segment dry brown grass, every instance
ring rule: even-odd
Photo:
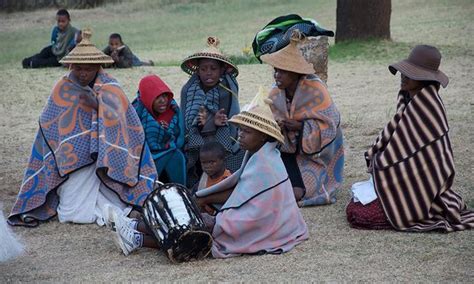
[[[361,61],[329,62],[329,91],[342,113],[346,142],[346,178],[335,205],[302,209],[310,231],[310,239],[285,255],[247,256],[224,260],[208,260],[172,266],[160,251],[144,249],[125,258],[114,245],[109,231],[94,225],[76,225],[60,224],[55,220],[33,229],[14,228],[27,246],[27,253],[16,260],[0,265],[0,282],[72,281],[77,282],[130,281],[187,281],[191,280],[210,281],[333,281],[343,281],[466,282],[473,282],[474,242],[473,230],[449,234],[430,233],[420,234],[385,231],[363,231],[351,229],[346,222],[344,208],[349,199],[349,188],[353,182],[366,178],[363,153],[393,113],[399,79],[388,72],[386,64]],[[9,211],[15,199],[37,127],[37,120],[51,88],[65,70],[59,68],[40,70],[23,70],[16,66],[2,66],[0,77],[0,152],[2,159],[0,166],[0,199],[4,204],[4,211]],[[447,109],[457,172],[454,187],[472,207],[474,203],[473,148],[473,122],[474,56],[471,52],[463,55],[456,53],[444,58],[442,68],[451,78],[450,85],[441,94]],[[177,67],[147,67],[128,70],[109,70],[121,82],[130,100],[134,95],[139,80],[144,74],[157,73],[178,93],[187,78]],[[240,65],[241,104],[248,103],[259,85],[269,86],[272,81],[271,70],[263,65]],[[470,40],[460,43],[464,46],[472,47],[473,30],[471,22],[463,31]],[[396,39],[409,37],[408,41],[419,42],[416,35],[409,36],[396,26],[394,35]],[[401,8],[410,9],[404,4],[395,4],[393,21],[400,24],[405,22],[398,16]],[[437,29],[429,32],[429,25],[420,23],[419,29],[421,34],[438,33]],[[429,42],[444,44],[436,35]],[[445,43],[454,46],[455,41]]]

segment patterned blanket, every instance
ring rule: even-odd
[[[60,185],[68,179],[68,175],[81,168],[96,163],[97,174],[103,183],[118,194],[122,201],[133,206],[140,206],[153,187],[153,182],[156,177],[156,170],[145,140],[143,129],[137,115],[116,80],[100,70],[93,87],[81,87],[70,72],[63,77],[55,86],[39,119],[39,129],[33,144],[32,152],[16,202],[9,217],[9,224],[16,225],[35,226],[41,221],[47,220],[56,215],[56,208],[59,201],[56,190]],[[98,111],[86,104],[86,94],[97,97]]]
[[[280,253],[288,251],[308,238],[307,226],[295,201],[291,184],[289,180],[279,152],[276,148],[276,143],[266,143],[259,151],[253,154],[243,166],[243,170],[236,173],[240,175],[234,190],[230,197],[217,214],[213,234],[214,240],[212,249],[213,257],[224,258],[246,254],[271,253]],[[228,180],[234,180],[230,176]],[[218,184],[212,187],[217,188]]]
[[[175,100],[171,100],[170,108],[175,112],[167,128],[161,126],[156,120],[148,111],[138,97],[132,103],[140,119],[144,129],[147,143],[154,158],[155,159],[171,150],[182,148],[184,143],[184,124],[181,112]]]
[[[285,92],[274,86],[270,92],[269,97],[274,103],[271,107],[276,120],[285,119],[291,119],[303,121],[303,128],[300,132],[288,131],[284,130],[285,142],[280,151],[287,153],[297,153],[296,159],[307,193],[299,204],[303,206],[335,203],[336,199],[336,191],[343,181],[344,153],[342,131],[340,127],[340,115],[335,105],[329,95],[325,85],[316,75],[306,75],[299,83],[290,106],[288,108]]]
[[[410,100],[407,100],[404,93],[400,92],[398,98],[397,112],[377,138],[372,148],[365,154],[368,167],[373,177],[376,192],[388,219],[395,229],[405,231],[422,231],[439,230],[450,232],[474,227],[474,212],[467,210],[465,203],[460,196],[451,189],[455,174],[453,156],[448,131],[448,126],[445,109],[437,90],[433,85],[423,89]]]

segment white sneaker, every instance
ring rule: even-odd
[[[118,215],[116,216],[121,216],[122,219],[125,220],[128,226],[134,229],[137,225],[138,220],[133,218],[129,218],[123,215],[122,212],[117,211],[115,207],[108,203],[109,204],[105,204],[102,214],[103,214],[103,220],[107,228],[111,229],[113,231],[117,230],[116,229],[115,220],[113,220],[113,216]]]
[[[115,210],[112,205],[108,204],[105,204],[102,214],[103,214],[103,220],[107,228],[111,229],[111,230],[115,231],[115,221],[111,219],[113,218],[113,213]]]
[[[111,213],[111,222],[115,225],[115,237],[114,239],[117,246],[122,249],[123,254],[126,256],[140,247],[141,245],[138,240],[138,239],[143,237],[143,234],[129,226],[129,222],[126,222],[128,218],[119,214],[114,210],[109,213]]]

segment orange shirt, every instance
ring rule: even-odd
[[[206,187],[207,188],[218,183],[231,175],[231,172],[227,169],[226,169],[223,174],[223,175],[214,179],[212,179],[209,177],[207,178]]]

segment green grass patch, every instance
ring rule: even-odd
[[[375,40],[360,41],[350,41],[336,44],[329,47],[329,58],[339,62],[351,60],[357,60],[372,61],[376,62],[381,61],[394,60],[406,57],[410,50],[412,45],[409,43],[399,42],[395,42],[388,40]]]

